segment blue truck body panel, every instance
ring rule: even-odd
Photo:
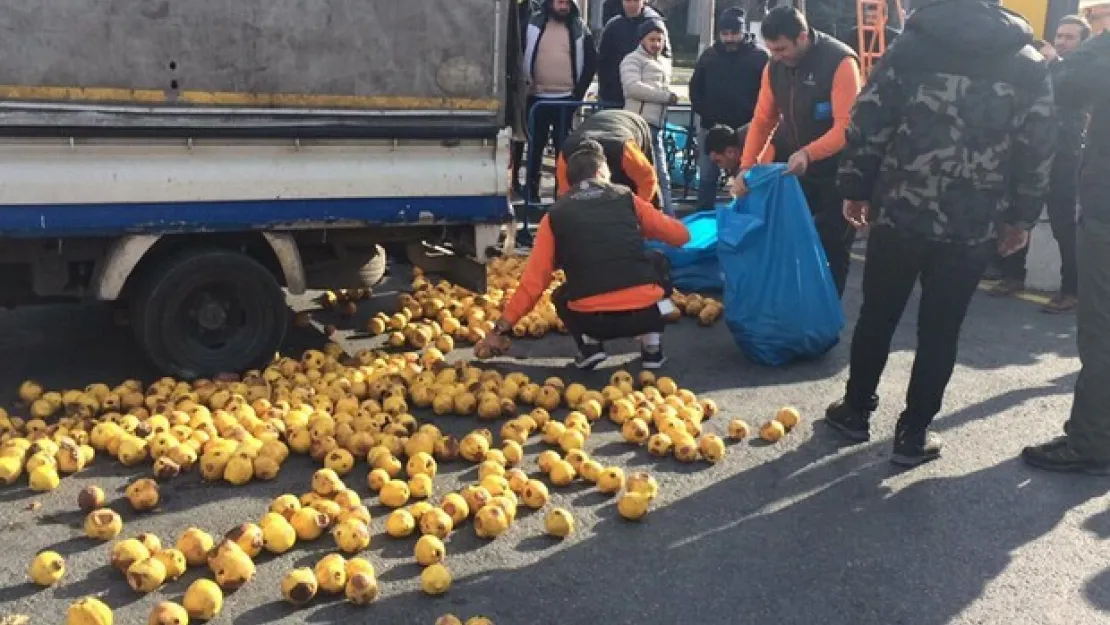
[[[0,205],[0,236],[18,238],[87,237],[129,234],[162,234],[200,232],[225,232],[255,230],[280,230],[346,227],[482,224],[507,222],[512,216],[512,208],[507,196],[485,196],[307,199],[231,201],[26,205]]]

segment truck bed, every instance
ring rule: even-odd
[[[0,6],[0,98],[0,127],[38,131],[52,127],[133,128],[335,128],[419,128],[436,119],[451,118],[446,127],[458,131],[500,124],[503,118],[505,42],[509,0],[407,0],[190,0],[184,3],[159,0],[5,0]]]

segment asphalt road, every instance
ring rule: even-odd
[[[1016,457],[1023,445],[1053,437],[1068,413],[1077,367],[1073,316],[1045,316],[1027,302],[978,296],[967,321],[959,362],[937,429],[948,443],[942,460],[904,473],[888,464],[890,437],[913,359],[915,304],[899,331],[881,390],[884,399],[870,444],[844,448],[817,419],[845,382],[850,324],[843,343],[822,361],[772,371],[744,362],[723,324],[705,330],[686,322],[667,335],[671,374],[684,386],[718,401],[724,412],[707,427],[720,433],[731,416],[759,424],[785,403],[799,406],[805,421],[777,445],[741,442],[716,466],[659,461],[620,443],[607,421],[589,441],[588,450],[608,463],[651,470],[661,483],[661,494],[643,523],[621,521],[612,502],[581,486],[555,490],[555,502],[573,508],[579,531],[567,541],[555,542],[542,534],[542,515],[524,512],[507,534],[492,542],[478,541],[468,523],[447,541],[454,586],[444,597],[430,598],[419,593],[411,539],[394,540],[382,533],[383,509],[375,507],[374,538],[368,555],[377,567],[384,596],[366,609],[321,599],[297,612],[280,603],[278,580],[292,565],[310,565],[333,547],[327,536],[280,558],[261,557],[256,579],[227,598],[224,613],[214,622],[235,624],[363,622],[430,625],[439,614],[488,615],[500,624],[698,623],[705,625],[777,624],[910,625],[1022,623],[1082,625],[1108,622],[1110,614],[1110,521],[1106,479],[1042,474],[1025,468]],[[0,616],[29,615],[32,623],[59,622],[68,603],[88,594],[101,595],[115,610],[117,624],[144,623],[151,607],[162,598],[178,599],[199,570],[149,596],[136,595],[107,565],[109,545],[83,539],[75,494],[87,484],[101,484],[123,513],[122,487],[141,472],[102,459],[46,496],[9,486],[0,495]],[[22,378],[35,377],[56,388],[151,374],[123,328],[113,328],[103,310],[54,308],[0,313],[0,387],[9,396]],[[291,460],[277,481],[240,487],[203,484],[190,474],[164,487],[164,505],[157,514],[126,514],[125,536],[151,531],[170,542],[191,524],[215,534],[261,517],[269,499],[281,493],[306,491],[312,466]],[[572,343],[561,337],[517,344],[519,359],[503,360],[500,367],[585,381],[595,387],[632,358],[633,345],[595,374],[575,377],[565,367]],[[25,582],[25,568],[35,552],[49,547],[65,554],[70,570],[61,586],[43,591]],[[472,467],[456,463],[436,483],[437,496],[474,475]],[[852,323],[859,305],[857,264],[845,305]],[[366,466],[361,462],[346,481],[366,497]],[[316,334],[301,331],[291,338],[291,351],[320,340]],[[458,418],[443,422],[453,431],[464,431],[474,423]],[[385,295],[363,306],[365,316],[389,299]]]

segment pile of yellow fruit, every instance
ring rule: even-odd
[[[387,334],[388,345],[399,348],[407,346],[420,349],[432,346],[444,353],[451,351],[458,340],[473,344],[479,342],[491,331],[503,308],[518,287],[527,259],[522,257],[510,256],[494,259],[487,267],[487,292],[481,296],[443,280],[434,283],[415,267],[411,293],[399,297],[399,310],[391,315],[381,311],[368,321],[367,332],[374,336]],[[553,292],[566,280],[563,271],[556,271],[551,282],[532,311],[519,320],[513,328],[515,337],[541,338],[551,332],[566,333],[566,328],[558,316],[552,297]],[[695,318],[703,325],[713,325],[723,313],[723,305],[716,300],[696,294],[686,295],[676,290],[672,297],[677,309],[669,320],[676,323],[683,315]]]
[[[309,492],[277,496],[259,520],[230,529],[219,541],[198,528],[188,527],[171,547],[164,547],[158,537],[145,533],[113,544],[110,560],[136,592],[149,593],[182,575],[188,567],[208,567],[214,579],[199,579],[188,588],[181,604],[159,602],[149,622],[185,624],[189,618],[210,619],[221,611],[224,592],[248,583],[255,575],[254,559],[262,552],[280,553],[329,533],[337,551],[319,561],[314,568],[291,571],[282,579],[281,594],[294,605],[308,603],[318,592],[343,593],[354,604],[372,603],[380,592],[372,564],[356,556],[371,546],[370,513],[359,495],[343,481],[363,458],[371,468],[363,478],[382,504],[393,509],[386,521],[386,534],[397,539],[419,533],[413,557],[422,566],[421,587],[428,594],[446,593],[451,583],[444,540],[469,520],[477,537],[494,540],[515,523],[520,504],[539,511],[549,506],[549,487],[566,487],[580,479],[616,499],[617,512],[628,521],[643,518],[659,491],[652,475],[604,466],[584,451],[598,421],[607,415],[628,442],[683,461],[720,461],[726,450],[721,437],[703,432],[703,423],[719,411],[713,401],[699,399],[670,378],[617,371],[600,391],[552,377],[539,381],[519,372],[505,374],[463,362],[447,364],[440,349],[398,355],[366,350],[347,358],[338,345],[330,344],[322,351],[309,350],[300,359],[278,358],[263,370],[190,383],[165,377],[145,387],[133,379],[113,387],[96,383],[84,389],[48,393],[37,383],[25,382],[18,391],[30,420],[0,412],[0,480],[10,485],[26,473],[31,487],[44,492],[57,488],[62,474],[77,472],[104,453],[129,466],[150,464],[152,476],[138,479],[126,488],[126,499],[136,511],[156,510],[161,500],[158,483],[196,468],[203,479],[240,485],[275,478],[291,454],[307,454],[324,466],[313,475]],[[91,485],[78,496],[88,538],[113,541],[124,531],[120,514],[106,507],[104,491]],[[503,419],[497,435],[483,426],[458,439],[412,416],[417,407],[442,415],[475,416],[486,422]],[[479,466],[477,481],[431,502],[440,463],[461,458]],[[54,585],[65,573],[65,561],[55,552],[42,552],[30,563],[29,576],[40,585]],[[111,611],[97,599],[85,598],[70,607],[67,623],[111,623]],[[574,517],[567,509],[551,507],[544,514],[545,531],[563,538],[574,532]],[[537,435],[551,446],[535,459],[547,481],[530,477],[523,468],[525,443]],[[797,423],[797,411],[785,409],[760,433],[774,441]],[[731,438],[746,438],[748,427],[738,419],[727,426]],[[476,299],[469,314],[461,314],[470,325],[485,305]],[[563,408],[569,412],[560,420],[552,415]]]

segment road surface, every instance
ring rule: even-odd
[[[760,424],[786,403],[799,406],[805,421],[778,444],[740,443],[716,466],[657,461],[621,443],[607,421],[589,441],[588,450],[604,462],[653,472],[663,491],[644,522],[632,524],[618,518],[613,501],[581,487],[554,490],[554,501],[575,511],[578,533],[560,544],[542,535],[542,515],[524,512],[507,534],[492,542],[479,541],[467,523],[446,542],[455,586],[439,599],[419,593],[411,540],[393,540],[382,533],[384,509],[374,506],[374,537],[368,556],[378,569],[384,597],[370,608],[354,608],[336,599],[320,600],[297,612],[280,602],[278,579],[293,565],[311,565],[334,546],[327,536],[278,558],[261,557],[255,580],[228,597],[218,624],[362,622],[429,625],[445,611],[467,617],[484,613],[500,624],[698,623],[704,625],[841,625],[1042,624],[1092,625],[1110,620],[1110,517],[1106,479],[1034,473],[1016,458],[1023,445],[1055,436],[1068,412],[1077,369],[1074,317],[1042,315],[1032,303],[978,296],[964,330],[964,344],[937,431],[948,441],[942,460],[914,470],[899,472],[889,464],[890,438],[913,356],[916,304],[912,304],[893,346],[871,444],[846,448],[816,419],[844,387],[851,324],[841,345],[821,361],[772,371],[745,362],[722,324],[706,330],[686,322],[666,335],[670,373],[684,386],[721,404],[723,413],[707,429],[721,433],[729,417]],[[102,456],[94,466],[45,496],[10,486],[0,492],[0,616],[29,615],[32,623],[58,622],[68,603],[88,594],[99,594],[116,611],[116,623],[142,623],[157,600],[179,598],[199,570],[147,597],[132,593],[121,576],[107,567],[109,546],[82,538],[75,494],[88,483],[102,485],[121,512],[121,488],[144,470],[125,469]],[[0,387],[9,399],[21,379],[32,376],[55,388],[152,375],[126,334],[97,308],[0,312]],[[125,513],[124,537],[153,531],[167,543],[192,524],[215,534],[260,518],[272,496],[308,490],[309,463],[290,460],[277,481],[242,487],[202,484],[192,474],[165,485],[163,510],[152,514]],[[561,337],[515,345],[524,360],[506,359],[499,366],[539,377],[557,375],[599,386],[617,367],[632,364],[632,344],[595,374],[578,376],[565,369],[572,342]],[[25,583],[25,569],[35,552],[48,547],[65,554],[70,571],[57,588],[42,590]],[[437,497],[475,473],[467,464],[451,464],[436,482]],[[858,264],[845,303],[851,323],[859,306]],[[366,497],[366,466],[361,462],[346,481]],[[320,341],[313,332],[299,331],[290,339],[290,352]],[[475,424],[456,417],[440,422],[458,433]],[[390,300],[384,295],[363,305],[363,317]]]

